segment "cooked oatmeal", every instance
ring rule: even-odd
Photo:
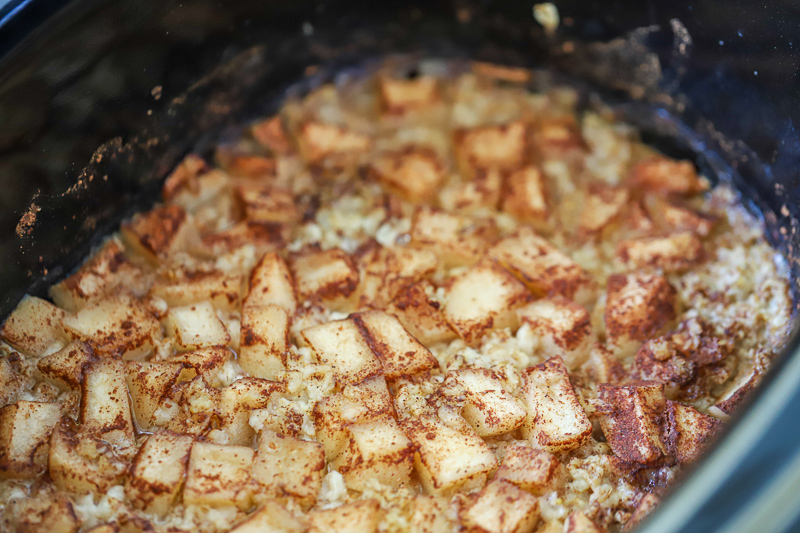
[[[531,93],[526,72],[478,63],[472,72],[445,73],[422,62],[413,76],[402,76],[388,63],[373,75],[344,79],[285,102],[278,114],[251,124],[239,139],[219,143],[212,157],[190,154],[165,180],[162,203],[124,223],[77,271],[50,289],[50,300],[26,296],[0,330],[0,528],[4,531],[115,532],[250,531],[479,532],[611,532],[634,528],[704,449],[765,373],[789,330],[791,306],[786,265],[728,185],[711,186],[690,162],[673,160],[643,144],[632,127],[616,122],[607,110],[578,111],[576,91],[564,86]]]

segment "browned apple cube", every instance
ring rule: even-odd
[[[332,249],[324,251],[311,251],[293,256],[290,263],[296,286],[299,301],[323,302],[327,305],[335,305],[347,299],[357,288],[359,281],[359,273],[352,260],[342,249]]]
[[[238,361],[243,370],[252,376],[268,379],[278,379],[285,370],[286,353],[289,345],[289,315],[285,309],[277,305],[270,304],[263,306],[256,306],[252,305],[244,308],[242,312],[241,331],[239,357]]]
[[[452,375],[463,390],[466,402],[461,413],[464,418],[481,437],[490,437],[500,435],[515,430],[524,423],[527,413],[517,402],[515,398],[505,389],[497,374],[493,370],[482,368],[455,370]]]
[[[104,440],[122,447],[132,446],[135,442],[133,423],[131,413],[131,402],[126,380],[127,374],[123,361],[108,359],[102,359],[91,364],[85,374],[82,389],[80,419],[83,430],[90,431],[99,436]]]
[[[382,364],[384,376],[389,381],[404,377],[408,377],[438,367],[438,362],[431,352],[408,332],[396,317],[382,311],[370,311],[357,314],[353,318],[365,334],[367,342]]]
[[[344,127],[333,124],[318,122],[306,122],[299,127],[297,139],[300,155],[308,164],[333,163],[338,166],[353,164],[360,156],[368,151],[372,144],[371,139],[367,136]]]
[[[220,402],[220,391],[208,385],[201,374],[189,381],[182,381],[176,384],[168,390],[158,409],[154,412],[153,425],[173,432],[191,435],[204,436],[210,432],[212,424],[218,420],[221,414],[218,406]]]
[[[206,301],[210,301],[215,308],[228,311],[238,310],[241,302],[241,295],[242,277],[238,275],[230,275],[219,272],[193,272],[177,276],[164,277],[156,280],[151,289],[150,294],[166,301],[169,307],[178,307]]]
[[[493,452],[483,440],[458,413],[443,406],[439,411],[439,416],[428,414],[402,421],[401,426],[408,437],[416,447],[415,468],[426,493],[436,495],[449,495],[460,489],[466,490],[482,486],[489,475],[497,466],[497,460]]]
[[[167,362],[174,363],[179,363],[183,366],[183,370],[179,376],[178,381],[189,381],[200,375],[209,383],[213,382],[231,356],[231,352],[227,348],[219,346],[213,346],[209,347],[201,348],[195,350],[178,354],[170,358]]]
[[[235,177],[253,180],[268,180],[274,177],[277,173],[277,161],[274,157],[251,153],[247,153],[242,148],[235,146],[217,146],[215,150],[215,158],[219,166],[227,173]]]
[[[98,355],[109,355],[136,358],[143,356],[152,350],[154,343],[162,338],[161,326],[157,319],[138,301],[126,294],[107,298],[86,306],[75,315],[64,317],[63,325],[68,335],[73,339],[88,342]]]
[[[264,147],[276,154],[285,155],[292,151],[292,147],[281,120],[281,116],[276,116],[254,123],[251,128],[251,132],[254,138]]]
[[[599,388],[599,398],[604,405],[600,409],[602,430],[615,455],[629,463],[652,464],[669,453],[663,439],[666,405],[663,383],[641,382],[639,384],[626,386],[613,386],[602,383]]]
[[[656,335],[675,318],[676,291],[663,276],[645,273],[630,273],[628,274],[612,274],[607,281],[607,296],[605,314],[606,335],[612,345],[621,346],[631,342],[641,342]]]
[[[616,249],[616,258],[628,269],[639,269],[648,267],[659,268],[666,272],[680,272],[701,262],[704,257],[704,249],[698,237],[692,233],[681,233],[663,237],[654,237],[622,241]]]
[[[440,303],[432,298],[425,290],[425,285],[420,282],[403,287],[386,311],[397,317],[409,333],[425,345],[449,341],[458,336],[446,321],[442,312]]]
[[[591,297],[593,282],[587,273],[568,256],[528,227],[522,227],[511,235],[502,239],[489,250],[489,256],[496,260],[527,285],[535,293],[541,295],[554,295],[558,294],[582,303]]]
[[[459,510],[459,517],[463,526],[470,532],[507,533],[523,533],[532,531],[539,520],[539,503],[536,497],[503,480],[494,480],[481,490],[474,501]]]
[[[517,442],[508,446],[502,462],[495,475],[495,479],[502,479],[538,496],[557,489],[562,486],[567,476],[566,470],[556,456],[545,451],[533,448],[521,442]]]
[[[295,294],[294,282],[289,268],[284,259],[275,253],[266,253],[254,268],[250,276],[248,293],[243,306],[261,306],[271,304],[283,307],[292,316],[297,308],[297,300]]]
[[[536,166],[528,165],[511,173],[506,180],[506,186],[502,202],[502,210],[514,216],[521,221],[536,223],[545,220],[549,213],[547,193],[545,182],[541,172]]]
[[[94,359],[94,354],[89,343],[74,341],[59,351],[44,357],[37,362],[37,368],[44,378],[64,389],[79,389],[82,383],[85,370]]]
[[[184,503],[188,505],[206,505],[212,507],[236,506],[243,509],[250,506],[251,495],[248,487],[255,453],[252,448],[243,446],[232,446],[195,442],[191,449],[183,495]]]
[[[121,481],[127,470],[127,465],[112,452],[108,443],[89,433],[79,432],[70,418],[64,416],[55,427],[51,436],[48,463],[49,474],[55,486],[60,490],[77,494],[102,494]]]
[[[622,530],[625,533],[634,530],[654,509],[660,505],[661,499],[657,496],[651,493],[645,493],[641,499],[633,513],[625,524]]]
[[[411,530],[420,533],[451,533],[455,527],[452,521],[448,516],[449,501],[445,498],[425,495],[418,495],[414,497],[413,508],[413,512],[411,522]]]
[[[182,207],[175,205],[157,207],[148,212],[136,215],[130,222],[122,225],[121,232],[126,244],[135,252],[153,263],[157,263],[172,256],[176,253],[190,249],[195,243],[198,237],[197,230],[193,221]]]
[[[458,266],[473,264],[484,256],[490,240],[495,237],[497,230],[495,225],[490,222],[469,217],[457,215],[426,206],[420,206],[416,211],[412,220],[411,237],[412,243],[418,246],[427,248],[436,253],[443,265],[448,268]]]
[[[220,390],[218,403],[220,415],[220,428],[216,431],[214,436],[216,441],[221,443],[246,446],[251,444],[255,435],[255,431],[249,424],[250,412],[254,409],[263,409],[268,407],[272,395],[281,392],[285,392],[285,383],[253,377],[244,377],[235,381],[230,385]]]
[[[569,151],[583,148],[585,144],[581,136],[580,128],[574,116],[568,115],[564,116],[554,116],[541,118],[534,133],[533,141],[544,159],[551,159],[566,156]]]
[[[308,344],[314,351],[321,362],[332,366],[335,378],[340,384],[354,384],[381,373],[383,368],[380,360],[372,350],[363,333],[354,319],[350,318],[314,326],[303,330],[302,334]]]
[[[503,174],[498,169],[477,169],[470,180],[462,181],[453,181],[440,191],[439,200],[441,207],[450,212],[469,213],[481,213],[487,210],[493,211],[497,210],[502,196],[503,182]]]
[[[6,319],[0,328],[0,337],[13,347],[24,353],[36,356],[40,356],[50,349],[63,341],[62,321],[65,316],[64,311],[43,299],[26,295]]]
[[[533,444],[546,451],[553,453],[570,450],[579,447],[591,434],[592,426],[570,382],[566,366],[559,357],[554,357],[542,363],[524,370],[523,394],[528,413],[524,428],[526,435]]]
[[[591,319],[589,314],[584,307],[560,296],[537,300],[517,310],[517,314],[521,322],[527,323],[538,339],[540,347],[546,356],[558,356],[562,358],[570,369],[575,369],[586,361],[592,342]]]
[[[348,487],[357,490],[364,490],[374,482],[396,488],[410,483],[413,466],[414,448],[394,418],[385,417],[368,422],[350,425],[347,429],[349,440],[339,456],[330,465],[342,474]]]
[[[117,238],[111,238],[98,251],[75,272],[49,289],[49,295],[58,306],[70,312],[77,312],[88,304],[101,299],[108,294],[118,288],[123,288],[139,295],[146,293],[149,283],[149,279],[140,268],[131,263],[126,254],[123,246]]]
[[[63,493],[38,491],[35,497],[19,498],[11,498],[7,503],[6,514],[17,519],[15,531],[22,532],[31,532],[78,533],[81,527],[81,522],[69,497]],[[114,531],[108,532],[100,531],[96,533],[118,533]]]
[[[203,235],[199,247],[194,249],[194,253],[203,257],[213,258],[236,251],[245,246],[254,246],[259,255],[280,249],[285,243],[289,235],[289,226],[281,223],[255,221],[251,220],[243,220],[226,229]]]
[[[170,309],[165,320],[165,330],[168,336],[174,339],[176,346],[182,350],[192,350],[204,347],[228,345],[231,341],[231,337],[209,301]]]
[[[61,403],[34,402],[21,400],[0,409],[0,478],[25,479],[33,478],[46,471],[50,436],[61,415]]]
[[[243,211],[245,218],[252,221],[265,222],[288,223],[296,222],[300,214],[293,194],[291,190],[275,186],[257,186],[248,184],[235,187],[234,192],[236,198]]]
[[[651,191],[663,193],[683,195],[690,195],[702,192],[708,188],[708,183],[703,179],[699,178],[693,164],[689,161],[675,161],[662,156],[654,156],[638,162],[631,170],[627,179],[629,185]]]
[[[326,471],[325,454],[323,446],[317,442],[307,441],[265,429],[259,434],[258,449],[253,466],[252,479],[267,493],[276,497],[287,495],[297,499],[302,506],[309,507],[315,504]]]
[[[382,184],[387,191],[411,202],[422,203],[431,201],[439,189],[445,178],[444,168],[435,151],[429,148],[409,146],[401,150],[382,153],[368,168],[368,177]]]
[[[632,375],[634,378],[649,381],[657,381],[672,385],[682,385],[690,381],[696,374],[697,364],[677,354],[673,343],[664,338],[657,338],[646,341],[637,352],[635,356]]]
[[[125,494],[134,507],[162,516],[171,510],[183,483],[186,472],[193,440],[190,436],[157,433],[149,436],[136,456],[125,484]]]
[[[619,216],[624,210],[631,196],[627,189],[620,187],[615,187],[604,184],[594,184],[590,186],[581,208],[578,226],[578,231],[583,234],[593,234],[602,230]]]
[[[514,310],[531,300],[531,295],[527,288],[506,270],[491,260],[484,260],[449,281],[446,287],[446,296],[443,310],[446,320],[462,339],[469,344],[475,344],[487,330],[494,328],[516,327],[517,320]]]
[[[462,175],[469,180],[477,169],[513,170],[523,165],[528,155],[528,147],[527,143],[528,127],[521,121],[514,121],[506,124],[482,126],[456,131],[454,141],[459,169]]]
[[[665,223],[674,230],[679,231],[689,231],[701,236],[707,236],[713,229],[717,222],[717,218],[711,215],[703,213],[675,204],[664,201],[661,205],[661,215]]]
[[[361,283],[359,288],[361,305],[376,308],[385,308],[395,299],[404,288],[423,279],[434,272],[439,264],[436,254],[430,250],[407,247],[386,247],[380,246],[368,251],[361,256],[358,262]]]
[[[335,531],[346,531],[350,533],[377,533],[379,525],[383,517],[383,513],[377,500],[376,499],[361,500],[330,509],[312,511],[307,516],[310,527],[309,533],[329,533]]]
[[[565,520],[563,532],[566,533],[607,533],[606,529],[598,525],[587,517],[582,511],[573,511]]]
[[[722,422],[715,418],[701,413],[694,408],[680,403],[667,400],[667,405],[669,445],[672,454],[681,464],[696,461],[722,428]]]
[[[430,76],[421,76],[410,79],[393,78],[386,76],[378,76],[378,96],[382,111],[389,115],[403,115],[409,112],[425,110],[437,103],[440,99],[438,81]]]
[[[297,518],[291,513],[277,500],[268,500],[263,503],[261,508],[256,511],[246,519],[235,526],[228,533],[306,533],[308,526],[304,522]]]
[[[169,388],[176,383],[184,368],[182,364],[173,362],[158,363],[138,362],[131,361],[127,363],[127,384],[132,402],[133,412],[139,427],[146,430],[153,428],[154,414],[159,407]]]

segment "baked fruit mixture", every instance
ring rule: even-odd
[[[277,115],[254,123],[208,155],[188,155],[163,184],[163,203],[130,219],[70,276],[50,288],[50,301],[28,295],[0,327],[0,530],[24,532],[180,532],[594,532],[630,530],[659,502],[668,487],[699,455],[765,372],[788,331],[792,304],[785,264],[729,186],[710,187],[691,162],[674,160],[652,150],[606,109],[579,110],[576,90],[548,87],[532,72],[477,62],[459,72],[433,60],[408,68],[387,62],[369,75],[347,76],[286,101]]]

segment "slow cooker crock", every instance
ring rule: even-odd
[[[275,109],[288,87],[300,90],[387,54],[483,60],[546,69],[590,88],[664,151],[693,158],[712,179],[730,180],[739,188],[751,209],[760,214],[772,241],[788,259],[795,293],[800,273],[797,222],[800,211],[800,79],[800,8],[787,0],[764,5],[743,1],[709,3],[556,1],[562,23],[555,32],[547,32],[534,20],[531,2],[447,1],[367,2],[243,0],[232,2],[194,0],[147,2],[124,0],[11,0],[0,7],[0,318],[6,315],[26,291],[43,295],[47,286],[67,274],[98,240],[115,229],[123,217],[156,201],[161,180],[185,153],[202,148],[229,126]],[[694,473],[685,479],[643,528],[649,532],[796,531],[800,527],[800,362],[796,324],[781,357],[752,403]]]

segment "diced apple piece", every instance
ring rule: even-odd
[[[136,215],[130,222],[123,224],[121,231],[122,236],[125,242],[132,250],[153,263],[157,263],[172,256],[176,253],[190,249],[195,243],[198,237],[196,228],[192,219],[181,206],[174,205],[157,207],[148,212]]]
[[[519,427],[524,423],[527,413],[517,402],[515,398],[505,389],[496,373],[490,369],[478,368],[474,369],[461,369],[453,373],[455,379],[463,389],[466,401],[461,414],[466,420],[481,437],[491,437],[510,432]]]
[[[357,323],[352,319],[345,319],[315,326],[303,330],[302,335],[315,352],[320,361],[333,367],[334,376],[338,383],[355,384],[382,372],[382,365],[380,359],[374,354]]]
[[[381,311],[370,311],[357,314],[353,318],[365,334],[366,339],[372,350],[381,362],[385,378],[390,381],[403,377],[408,377],[438,367],[438,361],[427,348],[418,341],[407,331],[396,317]]]
[[[675,318],[676,292],[667,279],[659,275],[644,273],[630,273],[628,274],[612,274],[607,281],[607,296],[605,312],[605,325],[607,338],[612,345],[623,346],[632,342],[641,342],[656,335]]]
[[[315,503],[326,471],[325,450],[320,443],[302,440],[265,429],[259,435],[258,449],[253,466],[252,477],[257,484],[270,495],[277,497],[288,495],[297,499],[302,506],[309,507]]]
[[[320,400],[315,406],[313,414],[317,440],[325,446],[326,456],[329,461],[334,459],[339,455],[346,444],[348,439],[347,426],[351,424],[362,423],[381,418],[396,416],[393,399],[382,376],[377,376],[356,385],[346,385],[341,393],[328,396]]]
[[[45,532],[60,533],[78,533],[81,528],[81,521],[78,517],[69,496],[55,491],[40,491],[34,497],[18,498],[12,498],[6,504],[6,516],[11,516],[17,519],[14,530],[19,533],[41,533]]]
[[[454,141],[458,165],[461,175],[469,179],[477,169],[513,170],[523,165],[528,155],[527,137],[529,128],[521,121],[516,121],[501,125],[480,126],[470,129],[456,131]]]
[[[626,386],[614,386],[603,384],[599,385],[599,398],[603,404],[600,420],[602,430],[614,454],[629,463],[652,464],[669,453],[662,437],[664,429],[660,425],[665,423],[666,402],[663,383],[641,382],[639,384]]]
[[[396,488],[409,483],[413,467],[414,447],[393,418],[382,418],[365,423],[350,425],[347,429],[349,441],[338,458],[330,464],[342,474],[348,487],[357,490],[365,490],[374,480],[382,485]]]
[[[431,201],[440,187],[445,177],[443,166],[434,150],[427,148],[408,146],[399,151],[382,153],[368,168],[368,177],[382,184],[386,190],[408,201],[416,203],[422,203]]]
[[[344,300],[354,292],[359,282],[359,273],[349,256],[343,251],[338,248],[324,251],[312,251],[291,257],[291,267],[295,280],[298,297],[300,301],[325,302],[329,305],[334,305]]]
[[[238,309],[241,301],[241,294],[242,278],[238,275],[230,275],[219,272],[197,272],[195,273],[188,273],[180,277],[174,277],[158,279],[151,288],[150,294],[166,301],[169,307],[178,307],[206,301],[210,302],[218,309],[230,311]]]
[[[183,495],[184,503],[188,505],[207,505],[211,507],[222,507],[235,505],[243,509],[250,506],[250,496],[248,486],[255,453],[252,448],[243,446],[231,446],[196,442],[191,449]]]
[[[371,139],[367,136],[349,129],[332,124],[317,122],[306,122],[300,126],[297,138],[299,152],[302,158],[308,163],[313,165],[325,162],[329,163],[333,162],[336,166],[353,164],[359,156],[367,152],[372,144]]]
[[[495,479],[502,479],[538,496],[557,489],[565,483],[566,471],[561,462],[553,455],[545,451],[533,448],[522,443],[518,442],[508,446],[502,462],[495,475]]]
[[[520,533],[531,532],[539,520],[539,503],[536,497],[503,480],[494,480],[481,490],[473,502],[459,511],[459,518],[468,531],[495,533]]]
[[[151,351],[156,341],[162,339],[162,331],[158,320],[138,301],[127,295],[106,298],[86,306],[75,315],[64,318],[63,323],[65,329],[70,338],[89,342],[97,355],[119,355],[129,358],[138,358]]]
[[[669,430],[670,450],[679,463],[687,463],[697,460],[716,435],[722,428],[722,422],[715,418],[701,413],[694,408],[680,403],[667,400],[667,410]]]
[[[446,288],[446,297],[443,311],[447,321],[463,340],[469,344],[477,342],[486,331],[493,328],[515,327],[517,322],[514,310],[531,300],[531,296],[527,288],[502,267],[490,260],[484,260],[449,281]]]
[[[436,254],[429,250],[406,247],[378,247],[365,253],[359,260],[360,280],[361,278],[360,297],[361,305],[376,308],[384,308],[390,304],[404,288],[421,280],[435,271],[439,263]]]
[[[266,186],[247,185],[237,186],[234,190],[235,197],[242,209],[247,220],[262,222],[291,223],[296,222],[301,214],[298,209],[297,204],[291,190],[272,185]]]
[[[664,237],[655,237],[623,241],[617,246],[616,257],[627,269],[639,269],[648,267],[659,268],[666,272],[679,272],[699,263],[704,259],[704,251],[702,243],[694,233],[680,233]]]
[[[263,503],[261,508],[256,511],[245,520],[234,527],[228,533],[305,533],[308,529],[306,524],[297,518],[276,500],[268,500]]]
[[[613,351],[608,347],[600,343],[595,343],[590,351],[589,358],[583,368],[588,374],[590,378],[595,380],[596,383],[616,383],[625,379],[629,376],[624,367],[614,355]]]
[[[280,223],[243,220],[226,229],[203,235],[200,247],[194,250],[198,255],[210,258],[215,258],[221,255],[233,252],[245,246],[254,246],[258,254],[262,254],[275,251],[284,246],[289,233],[288,226]]]
[[[445,406],[438,410],[447,420],[443,420],[440,416],[427,414],[401,422],[402,427],[408,437],[416,447],[415,466],[425,492],[434,495],[449,495],[460,489],[466,490],[482,486],[488,476],[497,466],[497,459],[486,443],[474,431],[465,420],[456,413],[448,411]]]
[[[183,381],[171,387],[159,408],[154,412],[153,425],[167,429],[173,432],[194,435],[204,435],[208,433],[213,422],[217,420],[220,414],[218,409],[220,393],[218,389],[208,386],[203,376],[199,375],[189,381]]]
[[[51,437],[48,459],[49,474],[55,486],[60,490],[77,494],[102,494],[120,481],[126,472],[128,466],[119,460],[110,450],[108,444],[88,433],[77,431],[72,420],[65,416],[56,426]]]
[[[590,297],[593,283],[588,274],[574,261],[528,227],[522,227],[511,235],[500,240],[489,252],[489,256],[495,259],[529,287],[535,293],[541,295],[554,295],[558,294],[582,303]]]
[[[84,342],[74,341],[59,351],[40,359],[37,363],[37,367],[40,373],[49,381],[64,389],[79,389],[83,380],[85,370],[94,359],[94,355],[90,345]]]
[[[551,453],[566,451],[579,447],[591,434],[592,426],[570,382],[566,366],[559,357],[553,357],[542,363],[524,370],[523,393],[527,408],[528,414],[524,428],[527,437],[533,445]]]
[[[440,100],[438,84],[437,80],[430,76],[421,76],[411,79],[402,79],[385,76],[378,76],[378,97],[383,112],[389,115],[403,115],[409,112],[419,111],[428,109]]]
[[[674,230],[681,231],[690,231],[701,236],[707,236],[712,230],[717,221],[714,216],[699,212],[693,210],[682,206],[667,202],[661,203],[661,215],[665,224]]]
[[[226,363],[231,357],[231,353],[227,348],[219,346],[211,346],[176,355],[169,359],[168,362],[175,363],[179,363],[185,368],[179,377],[178,381],[186,381],[194,379],[198,375],[202,376],[207,383],[212,383],[216,378]]]
[[[370,499],[368,500],[361,500],[330,509],[312,511],[307,515],[310,526],[309,533],[327,533],[338,531],[353,533],[377,533],[383,513],[377,500]]]
[[[430,249],[437,255],[445,267],[463,266],[475,263],[484,255],[490,240],[494,238],[497,232],[496,226],[491,222],[453,214],[426,206],[420,206],[416,211],[412,220],[411,239],[413,244]]]
[[[631,170],[627,180],[630,186],[656,192],[681,195],[690,195],[705,191],[709,187],[706,181],[699,178],[693,164],[688,161],[675,161],[662,156],[653,156],[637,163]]]
[[[145,430],[153,427],[153,416],[170,388],[178,379],[184,368],[182,364],[173,362],[159,363],[135,362],[127,362],[127,383],[132,402],[134,415],[139,426]]]
[[[218,165],[227,173],[235,177],[253,180],[268,180],[276,175],[277,171],[277,161],[274,157],[250,153],[239,147],[230,145],[226,146],[222,145],[218,145],[215,150],[215,158]]]
[[[625,524],[622,530],[625,533],[632,531],[661,503],[661,499],[657,496],[651,493],[645,493],[633,513]]]
[[[282,307],[292,316],[297,308],[297,300],[295,294],[294,284],[290,270],[284,259],[275,253],[267,253],[254,268],[250,276],[249,291],[244,302],[245,307],[253,305],[260,306],[272,304]]]
[[[414,497],[413,509],[413,513],[411,521],[411,530],[418,533],[451,533],[454,529],[454,525],[447,515],[449,504],[448,499],[433,496],[423,495],[418,495]]]
[[[162,198],[166,203],[179,205],[191,212],[206,204],[211,203],[229,184],[229,175],[217,169],[211,169],[207,162],[197,154],[188,154],[166,179],[162,188]]]
[[[0,337],[13,347],[24,353],[36,356],[41,356],[50,348],[63,340],[63,332],[61,324],[65,315],[64,311],[43,299],[26,295],[7,318],[0,328]]]
[[[573,115],[542,117],[534,134],[533,142],[544,159],[555,159],[563,157],[571,150],[579,149],[585,146],[577,121]]]
[[[561,296],[556,296],[535,301],[517,310],[517,314],[521,322],[527,323],[538,339],[542,350],[547,356],[560,356],[571,370],[583,364],[588,356],[592,340],[590,315],[584,307]]]
[[[630,196],[628,189],[598,183],[591,185],[581,207],[578,227],[578,231],[583,234],[593,234],[602,230],[623,212]]]
[[[523,221],[534,223],[540,222],[546,219],[549,213],[546,186],[541,172],[537,167],[530,165],[513,172],[508,176],[502,202],[502,210]]]
[[[289,316],[285,308],[272,304],[257,306],[252,305],[244,308],[242,312],[241,335],[239,357],[239,363],[243,370],[252,376],[268,379],[278,379],[285,370],[286,353],[289,345]]]
[[[211,303],[206,301],[188,306],[170,309],[165,320],[165,329],[168,335],[173,338],[179,349],[190,350],[210,346],[226,346],[232,341],[229,334],[217,315]]]
[[[0,478],[32,479],[46,470],[50,436],[61,415],[61,403],[56,403],[21,401],[0,408]]]
[[[103,359],[92,364],[87,370],[83,381],[81,401],[80,418],[83,430],[92,432],[104,440],[122,447],[132,446],[135,441],[133,423],[131,413],[131,403],[126,380],[126,371],[123,361],[108,359]]]
[[[476,169],[471,178],[465,181],[452,181],[440,191],[439,200],[441,207],[448,211],[453,211],[461,213],[484,212],[488,209],[494,211],[498,208],[502,195],[504,177],[498,169]]]
[[[564,525],[563,533],[607,533],[606,529],[597,525],[591,520],[582,511],[574,511],[566,518]]]
[[[649,381],[657,381],[672,385],[681,385],[690,381],[696,374],[696,364],[678,355],[672,342],[664,338],[657,338],[646,341],[637,352],[634,361],[632,376],[637,379]]]
[[[168,512],[174,504],[183,483],[193,442],[192,437],[165,433],[150,435],[140,449],[135,458],[125,485],[125,494],[134,507],[162,516]]]
[[[254,138],[263,146],[276,154],[285,155],[292,151],[292,147],[281,120],[281,116],[276,116],[254,123],[251,128],[251,132]]]
[[[407,286],[400,292],[386,310],[397,317],[409,333],[425,345],[429,345],[454,339],[457,335],[445,320],[439,303],[433,299],[426,293],[424,285],[420,283],[416,283]]]
[[[251,445],[255,434],[254,430],[249,424],[250,411],[254,409],[262,409],[268,406],[271,396],[276,393],[285,391],[284,383],[253,377],[243,377],[221,390],[219,395],[220,427],[219,432],[224,436],[224,444]]]
[[[758,385],[763,377],[763,372],[758,366],[754,366],[751,370],[741,375],[731,387],[722,395],[720,401],[713,406],[709,412],[715,415],[723,418],[732,415],[740,406],[744,405],[749,396]]]

